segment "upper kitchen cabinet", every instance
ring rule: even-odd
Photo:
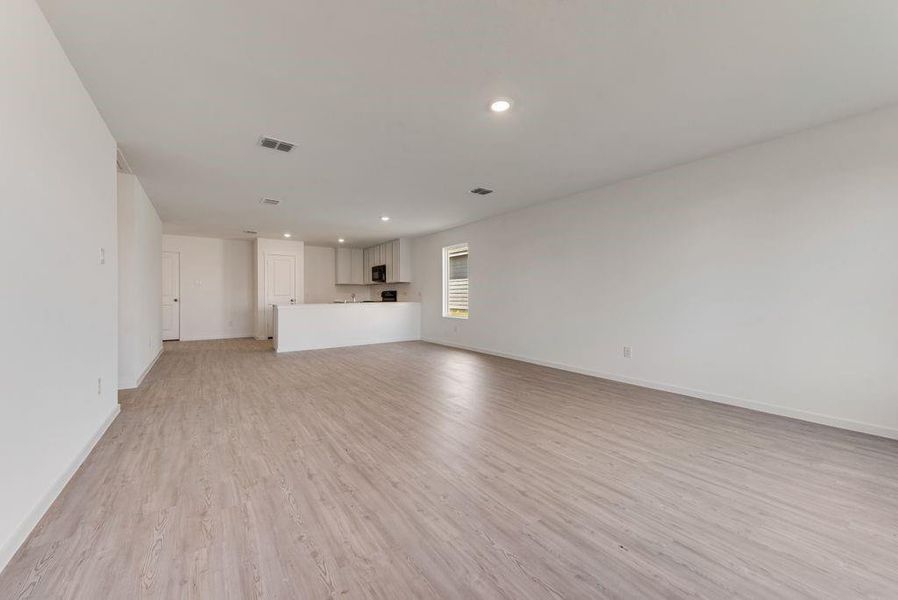
[[[354,284],[364,284],[364,276],[365,274],[363,260],[363,249],[351,248],[350,277]]]
[[[388,243],[388,247],[390,254],[387,274],[389,283],[406,283],[412,281],[411,252],[411,240],[407,238],[401,238]]]
[[[404,283],[411,282],[411,239],[401,238],[362,250],[340,248],[337,252],[337,283],[350,283],[341,276],[342,270],[348,268],[352,269],[355,263],[344,257],[341,264],[341,251],[349,251],[358,252],[358,260],[362,274],[360,278],[351,277],[351,282],[359,282],[363,284],[372,284],[372,267],[384,265],[386,269],[386,283]]]
[[[396,281],[394,277],[394,268],[392,248],[394,242],[387,242],[381,245],[383,247],[386,260],[385,259],[386,273],[386,283],[392,283]]]
[[[362,285],[366,283],[364,275],[364,258],[362,249],[354,248],[338,248],[336,252],[336,275],[335,280],[336,284],[347,284]]]
[[[363,250],[363,284],[372,284],[371,275],[371,268],[373,264],[373,248],[367,248]]]

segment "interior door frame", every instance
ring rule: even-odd
[[[160,336],[163,341],[179,341],[181,337],[181,310],[180,277],[180,252],[178,251],[162,250],[163,259],[166,254],[173,255],[177,258],[177,271],[174,276],[175,276],[177,283],[177,297],[173,298],[173,303],[177,306],[176,312],[178,337],[166,339],[162,331]],[[162,309],[162,299],[160,296],[160,313]]]
[[[276,256],[290,258],[293,262],[292,279],[293,283],[292,298],[292,303],[296,303],[297,281],[296,272],[299,258],[296,254],[274,251],[265,251],[263,255],[263,310],[265,329],[265,334],[268,339],[273,339],[274,333],[273,329],[274,323],[274,317],[272,305],[273,303],[269,301],[269,281],[270,275],[268,261],[270,257]]]

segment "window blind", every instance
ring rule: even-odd
[[[448,297],[447,307],[450,315],[464,317],[468,316],[469,308],[468,252],[467,246],[451,248],[448,253],[448,273],[449,277],[447,289]]]

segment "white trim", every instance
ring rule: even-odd
[[[135,387],[139,387],[143,381],[146,376],[155,365],[158,360],[161,356],[164,350],[164,345],[160,343],[160,346],[154,358],[138,378]]]
[[[159,359],[163,352],[164,346],[161,344],[154,358],[139,376],[133,385],[124,385],[118,389],[121,390],[137,389],[142,383],[144,379]]]
[[[688,388],[666,383],[652,381],[576,367],[562,363],[557,363],[481,348],[452,343],[433,338],[422,337],[422,341],[431,343],[510,359],[638,386],[677,394],[776,415],[891,439],[898,439],[898,429],[886,427],[809,411],[788,408],[778,405],[754,401],[721,394]]]
[[[261,339],[255,337],[253,333],[247,332],[241,332],[243,333],[227,334],[215,334],[201,335],[193,337],[182,337],[178,340],[169,340],[172,341],[178,341],[182,342],[193,341],[209,341],[235,339],[245,339],[250,338]]]
[[[449,309],[449,279],[450,275],[449,268],[449,255],[454,251],[464,248],[468,256],[468,260],[470,260],[470,246],[469,242],[461,242],[442,247],[442,318],[467,319],[468,315],[464,316],[452,315]],[[470,305],[470,291],[468,301]],[[470,272],[468,280],[470,282]]]
[[[3,545],[0,549],[0,572],[6,566],[29,536],[44,515],[85,460],[120,412],[120,406],[117,402],[108,416],[78,454],[74,458],[67,468],[54,483],[12,535]]]

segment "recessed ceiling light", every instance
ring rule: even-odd
[[[337,240],[339,244],[340,242],[341,244],[345,242],[345,239],[344,238],[340,238]]]
[[[511,108],[511,101],[507,99],[496,99],[491,103],[490,108],[494,112],[505,112]]]
[[[284,232],[283,237],[288,238],[290,238],[292,234],[290,233],[285,233]]]
[[[385,222],[390,220],[390,217],[385,215],[380,217],[381,221]]]

